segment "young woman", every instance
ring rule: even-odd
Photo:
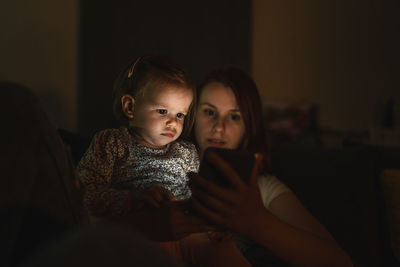
[[[200,87],[198,98],[198,108],[195,122],[194,137],[201,157],[208,157],[211,162],[224,173],[224,177],[231,187],[221,187],[198,175],[193,175],[191,187],[193,196],[191,201],[193,209],[209,222],[254,241],[291,266],[353,266],[348,256],[338,245],[329,233],[306,209],[291,190],[276,178],[268,174],[268,155],[262,118],[261,101],[255,84],[249,76],[238,68],[225,68],[211,72]],[[244,183],[237,173],[220,157],[214,153],[204,153],[207,147],[217,147],[235,149],[248,150],[256,154],[256,161],[252,174],[248,183]]]

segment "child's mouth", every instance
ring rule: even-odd
[[[169,138],[173,138],[175,135],[176,134],[172,132],[168,132],[166,133],[165,133],[160,134]]]

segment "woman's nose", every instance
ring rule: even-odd
[[[214,127],[213,128],[215,132],[223,132],[225,129],[225,122],[223,118],[217,118],[214,123]]]

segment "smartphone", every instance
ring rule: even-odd
[[[254,155],[248,151],[212,147],[208,147],[205,151],[204,156],[209,150],[217,154],[228,163],[229,163],[246,183],[247,183],[251,173],[251,171],[255,161]],[[220,185],[224,186],[228,186],[228,182],[224,179],[224,175],[210,162],[207,159],[205,155],[200,164],[199,175]]]

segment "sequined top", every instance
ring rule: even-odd
[[[88,149],[77,166],[79,176],[87,187],[84,202],[92,215],[106,215],[117,216],[123,214],[123,205],[131,188],[143,189],[155,184],[168,189],[177,199],[185,199],[190,197],[191,193],[187,183],[188,181],[187,172],[197,172],[199,167],[199,158],[195,147],[192,143],[184,141],[170,143],[164,149],[155,149],[147,147],[137,141],[126,127],[103,130],[95,135]]]

